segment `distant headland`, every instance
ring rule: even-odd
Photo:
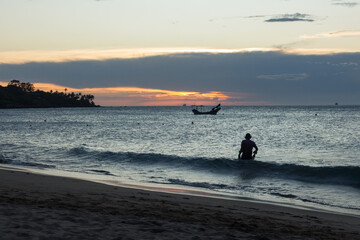
[[[94,96],[89,94],[90,95],[84,95],[80,93],[66,93],[67,88],[64,92],[53,91],[47,92],[39,90],[35,90],[34,84],[21,82],[18,80],[11,80],[6,87],[0,86],[0,108],[50,108],[73,107],[99,107],[94,102]]]

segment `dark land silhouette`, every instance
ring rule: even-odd
[[[11,80],[6,87],[0,86],[0,108],[50,108],[73,107],[95,107],[99,106],[94,103],[94,96],[89,94],[90,95],[84,95],[80,93],[75,93],[73,92],[69,93],[64,92],[53,91],[47,92],[39,90],[35,90],[34,84],[21,82],[18,80]]]

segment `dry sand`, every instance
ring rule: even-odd
[[[260,240],[271,239],[360,239],[360,217],[355,217],[293,208],[282,206],[246,201],[242,201],[150,191],[114,186],[77,179],[44,175],[8,169],[0,169],[0,239],[7,239],[256,239]]]

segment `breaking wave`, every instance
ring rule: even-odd
[[[0,164],[6,164],[22,166],[27,167],[45,168],[54,168],[57,166],[46,164],[34,162],[23,161],[17,160],[13,160],[6,158],[2,155],[0,153]]]
[[[216,174],[232,174],[239,175],[242,179],[265,178],[272,178],[287,179],[305,182],[324,184],[333,184],[342,185],[360,188],[360,167],[354,166],[311,166],[291,164],[280,164],[272,162],[255,161],[249,160],[239,161],[231,159],[221,158],[210,159],[204,158],[195,158],[181,157],[173,155],[167,155],[151,153],[115,152],[91,150],[83,147],[70,149],[69,153],[83,159],[105,162],[107,161],[116,163],[133,164],[145,166],[156,165],[165,166],[168,170],[180,168],[198,171],[207,171]]]
[[[360,167],[356,166],[311,166],[291,164],[282,164],[253,160],[247,160],[239,161],[231,159],[221,158],[207,159],[209,158],[180,157],[180,156],[149,153],[117,152],[94,150],[83,147],[77,147],[66,151],[62,156],[69,161],[78,163],[80,168],[91,164],[101,166],[113,166],[117,164],[121,164],[125,167],[131,167],[136,165],[140,167],[151,167],[155,166],[164,167],[168,171],[179,169],[195,171],[204,171],[213,174],[228,174],[236,175],[243,179],[270,178],[296,180],[295,181],[323,184],[351,186],[350,187],[360,188]],[[57,164],[53,161],[49,164],[32,161],[18,160],[12,160],[0,154],[0,163],[5,164],[17,165],[44,168],[52,168],[59,167],[60,164],[64,164],[64,158]],[[86,171],[94,173],[108,175],[114,175],[110,172],[101,168],[91,169]]]

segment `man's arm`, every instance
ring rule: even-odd
[[[255,150],[254,153],[256,154],[258,150],[258,148],[254,142],[254,146]]]
[[[243,143],[241,143],[241,147],[239,151],[238,158],[239,160],[241,158],[241,154],[243,151]]]

